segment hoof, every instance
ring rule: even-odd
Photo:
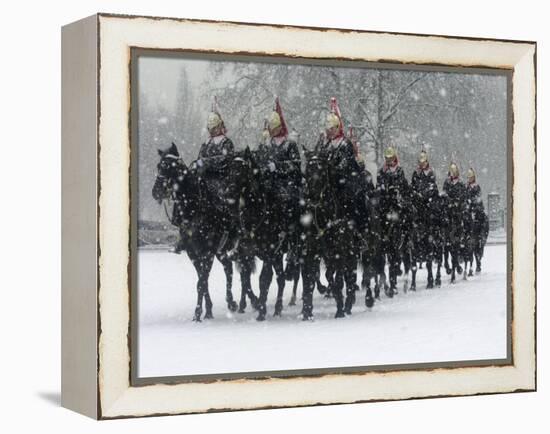
[[[474,274],[472,269],[470,269],[468,273],[469,278],[470,277],[473,277]]]
[[[204,317],[205,320],[210,319],[214,319],[212,312],[206,312],[205,316]]]
[[[304,313],[302,319],[302,321],[313,321],[314,319],[314,318],[313,314],[309,313],[308,314]]]
[[[452,273],[452,269],[450,267],[446,266],[445,265],[445,270],[447,275],[450,275]]]
[[[462,267],[459,265],[458,264],[456,270],[458,274],[461,274],[463,271]]]
[[[441,280],[440,278],[436,278],[435,282],[435,286],[440,287],[441,285]]]
[[[321,284],[317,284],[317,289],[320,294],[324,294],[326,293],[328,288],[325,286]]]
[[[296,297],[292,296],[288,304],[290,306],[295,306],[296,304]]]
[[[194,316],[192,321],[195,322],[199,323],[200,321],[201,323],[201,320],[200,316],[194,315],[196,316]]]
[[[265,321],[265,315],[264,313],[260,313],[257,317],[256,320],[259,321]]]
[[[235,301],[231,301],[229,302],[228,303],[228,308],[231,312],[235,312],[238,308],[238,306],[236,302]]]
[[[334,318],[344,318],[345,316],[345,314],[343,310],[338,310],[335,315]]]
[[[374,298],[371,296],[365,298],[365,304],[367,308],[372,308],[374,304]]]
[[[411,290],[409,291],[416,291],[416,285],[411,285],[409,289]]]
[[[275,305],[274,316],[281,316],[281,313],[283,309],[283,305],[282,301],[278,300]]]
[[[238,314],[239,313],[245,313],[247,305],[246,301],[241,301],[239,304]]]
[[[433,289],[434,287],[434,283],[431,281],[430,280],[427,284],[427,287],[425,288],[429,289]]]

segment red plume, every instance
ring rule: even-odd
[[[278,136],[285,136],[285,138],[288,134],[288,130],[287,127],[282,111],[278,97],[276,97],[275,102],[275,110],[278,114],[281,120],[281,130]]]
[[[344,136],[343,122],[339,107],[337,101],[335,97],[331,97],[331,112],[335,114],[338,117],[339,121],[339,126],[338,133],[336,137],[339,137]]]

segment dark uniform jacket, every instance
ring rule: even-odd
[[[329,172],[329,181],[344,211],[345,216],[354,220],[361,226],[362,203],[365,201],[365,195],[368,188],[364,171],[364,167],[360,166],[355,157],[352,142],[344,136],[336,139],[323,141],[319,142],[315,149],[317,153],[324,153],[327,157]]]
[[[460,231],[467,228],[468,212],[466,204],[466,188],[461,180],[452,181],[449,177],[444,181],[443,189],[447,196],[448,206],[447,210],[448,222],[450,226],[450,230]]]
[[[198,157],[199,162],[199,168],[206,176],[211,175],[215,176],[220,175],[224,175],[227,169],[228,163],[232,157],[234,152],[234,146],[232,141],[224,135],[221,136],[211,137],[204,143],[201,146]]]
[[[277,144],[274,138],[269,143],[260,145],[258,155],[264,176],[271,180],[271,187],[276,195],[281,194],[295,196],[295,200],[299,200],[299,191],[301,184],[301,160],[297,144],[293,141],[286,139],[279,144]]]
[[[431,223],[434,221],[439,194],[434,172],[430,166],[427,169],[423,170],[419,168],[413,172],[411,183],[411,190],[412,202],[416,210],[417,215],[417,219],[423,226]]]
[[[383,215],[392,212],[396,212],[398,213],[410,205],[409,186],[402,168],[398,166],[392,169],[385,166],[379,169],[377,179],[377,186],[380,196],[380,208]]]

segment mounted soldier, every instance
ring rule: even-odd
[[[331,98],[329,112],[326,119],[325,132],[319,139],[314,152],[326,158],[328,174],[328,188],[332,197],[331,221],[327,238],[328,247],[325,258],[327,271],[332,270],[334,277],[327,275],[332,293],[336,299],[337,307],[336,317],[343,317],[345,313],[350,314],[355,298],[355,293],[358,289],[357,282],[357,262],[359,258],[362,235],[367,223],[365,179],[362,175],[363,169],[357,162],[353,143],[344,133],[344,127],[339,107],[335,98]],[[342,291],[345,280],[346,287],[346,299],[344,308]]]
[[[451,282],[455,282],[455,271],[460,275],[463,270],[460,263],[463,259],[465,244],[465,229],[467,226],[466,188],[460,178],[460,174],[457,164],[453,162],[450,164],[447,178],[444,183],[443,190],[448,198],[446,199],[447,205],[446,239],[445,260],[445,265],[447,269],[447,273],[451,275]],[[448,265],[448,254],[450,253],[452,262],[451,266]]]
[[[427,151],[423,150],[419,153],[417,169],[413,172],[411,183],[411,198],[416,212],[413,230],[414,259],[413,272],[413,281],[411,288],[415,287],[416,264],[426,262],[428,275],[427,288],[433,288],[434,282],[432,271],[432,264],[435,254],[435,244],[437,240],[439,224],[438,225],[439,212],[438,208],[439,196],[438,188],[436,182],[435,174],[429,163]]]
[[[235,212],[235,202],[233,198],[229,197],[225,187],[224,179],[227,174],[229,163],[233,157],[234,149],[234,144],[226,135],[226,128],[217,106],[217,101],[215,97],[207,121],[208,138],[201,146],[197,159],[191,166],[191,170],[197,174],[198,178],[200,196],[205,200],[213,204],[222,211],[220,224],[225,231],[219,249],[223,248],[227,241]],[[185,249],[186,239],[184,227],[180,232],[180,239],[174,251],[178,253]]]
[[[481,261],[489,230],[488,216],[485,212],[481,194],[481,189],[476,180],[476,174],[473,168],[470,168],[467,173],[466,198],[469,215],[471,222],[470,234],[468,246],[469,248],[466,266],[470,263],[469,276],[473,275],[472,265],[475,257],[476,262],[476,273],[481,272]]]
[[[282,308],[282,300],[285,278],[282,261],[283,254],[287,252],[287,260],[292,267],[298,262],[297,246],[299,235],[300,201],[302,180],[301,167],[301,161],[297,143],[289,138],[289,134],[280,103],[276,97],[274,110],[270,114],[266,122],[262,140],[258,149],[258,160],[266,204],[265,212],[266,216],[264,223],[268,224],[271,234],[263,234],[269,239],[273,233],[276,238],[267,244],[266,259],[260,275],[260,309],[259,320],[263,320],[265,316],[265,302],[274,269],[277,276],[278,291],[275,309],[275,315],[280,315]]]
[[[473,168],[469,168],[467,174],[466,196],[468,203],[470,207],[474,207],[479,206],[480,203],[483,208],[483,206],[481,195],[481,189],[479,185],[476,180],[476,174]]]
[[[380,206],[382,241],[381,239],[382,254],[387,257],[389,264],[389,274],[390,286],[387,292],[387,296],[391,297],[396,293],[397,277],[403,273],[400,267],[401,258],[401,254],[405,241],[405,235],[404,226],[406,225],[405,218],[409,210],[410,203],[409,196],[409,186],[399,162],[397,154],[394,148],[390,146],[384,152],[384,165],[379,169],[377,179],[377,187],[380,197]]]

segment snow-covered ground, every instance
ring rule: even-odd
[[[276,289],[273,281],[269,297],[269,318],[264,322],[258,323],[250,306],[245,314],[229,313],[225,301],[225,277],[221,265],[215,262],[210,278],[210,292],[214,305],[214,319],[197,323],[191,322],[196,302],[196,274],[186,254],[177,255],[164,251],[139,251],[139,319],[139,377],[149,377],[358,366],[472,360],[502,359],[506,357],[506,244],[486,246],[482,274],[451,285],[443,270],[443,286],[432,290],[425,290],[426,276],[425,269],[418,272],[418,291],[404,293],[400,282],[398,295],[391,299],[381,296],[372,309],[367,309],[363,303],[364,291],[358,293],[352,316],[336,320],[334,300],[325,298],[316,292],[314,300],[314,322],[302,322],[300,316],[301,302],[292,307],[287,306],[291,292],[291,282],[286,283],[284,314],[279,318],[272,317]],[[238,302],[240,294],[240,278],[235,271],[233,295]],[[253,277],[253,289],[257,292],[258,274]]]

